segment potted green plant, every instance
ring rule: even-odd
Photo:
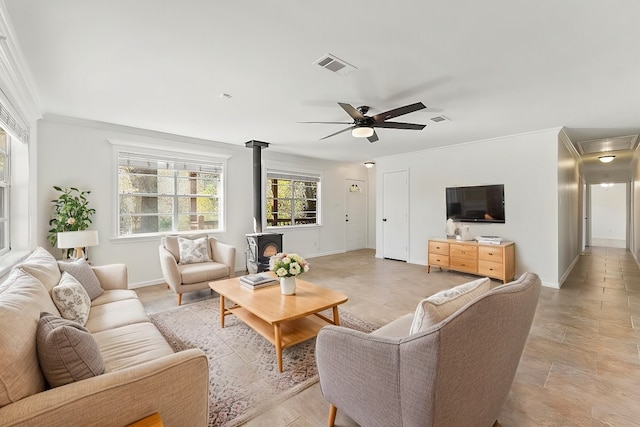
[[[54,189],[62,193],[58,198],[51,201],[54,211],[49,223],[51,227],[49,231],[48,240],[54,248],[57,244],[58,232],[77,231],[86,230],[92,222],[92,217],[95,213],[95,209],[89,207],[89,201],[86,196],[92,192],[88,191],[81,191],[76,187],[65,188],[57,186],[53,186]]]

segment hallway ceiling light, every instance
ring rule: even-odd
[[[373,167],[375,164],[375,162],[373,161],[368,161],[364,162],[365,167],[369,169]]]
[[[604,155],[597,158],[603,163],[609,163],[613,161],[615,157],[615,155]]]

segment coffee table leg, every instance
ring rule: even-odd
[[[278,368],[278,372],[283,372],[282,351],[282,340],[281,333],[280,324],[276,323],[274,326],[274,337],[276,353],[277,362]]]
[[[225,318],[226,314],[225,313],[225,301],[224,296],[220,295],[220,322],[221,328],[224,328]]]
[[[338,311],[338,307],[336,306],[334,306],[333,309],[333,316],[334,324],[336,325],[340,325],[340,323]]]

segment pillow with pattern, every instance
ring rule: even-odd
[[[72,275],[67,272],[63,272],[59,284],[52,289],[52,298],[62,317],[69,320],[73,320],[83,326],[87,323],[91,305],[91,300],[85,289]]]
[[[180,237],[177,238],[178,242],[180,254],[180,264],[190,264],[211,261],[208,249],[208,238],[204,237],[196,239],[191,239]]]

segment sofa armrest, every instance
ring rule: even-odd
[[[128,276],[126,264],[116,263],[118,264],[110,264],[98,266],[92,266],[92,269],[99,281],[102,288],[106,290],[123,289],[128,289]]]
[[[163,245],[159,245],[159,256],[162,273],[165,280],[174,290],[178,290],[182,282],[176,259],[174,257],[169,250],[167,250]]]
[[[198,349],[190,349],[130,368],[105,374],[45,391],[0,408],[0,418],[3,426],[32,426],[36,425],[59,426],[81,425],[104,426],[124,426],[157,412],[166,427],[177,426],[205,426],[208,422],[208,388],[209,382],[208,363],[205,353]]]
[[[230,273],[229,272],[230,277],[233,277],[235,272],[235,268],[236,248],[231,245],[223,243],[217,240],[212,238],[210,241],[211,249],[212,251],[213,261],[219,262],[228,266]]]

